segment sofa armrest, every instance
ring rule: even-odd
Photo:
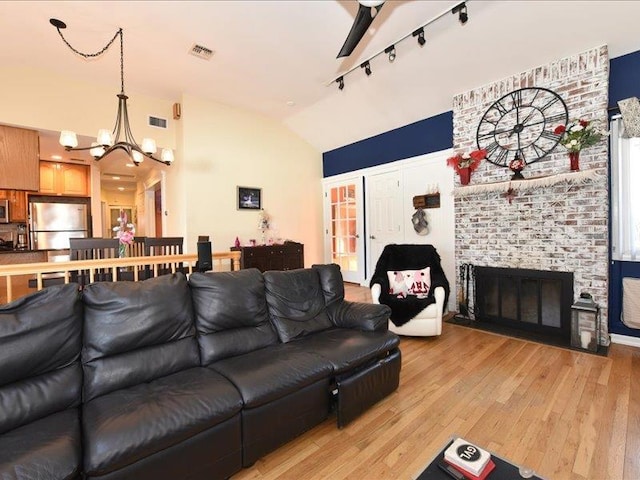
[[[338,304],[333,312],[332,319],[334,324],[339,327],[346,328],[353,328],[366,331],[386,331],[388,328],[388,322],[391,311],[389,307],[385,305],[357,302],[343,301]]]

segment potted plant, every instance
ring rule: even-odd
[[[511,161],[509,165],[509,169],[513,172],[511,179],[514,180],[520,180],[525,178],[521,173],[525,166],[525,162],[517,156]]]
[[[569,152],[570,163],[570,167],[573,172],[579,170],[579,157],[580,151],[584,148],[592,146],[598,143],[609,132],[601,131],[595,127],[594,122],[588,120],[580,119],[573,121],[566,126],[562,125],[557,126],[554,130],[555,135],[561,135],[560,142]]]
[[[487,151],[484,148],[479,150],[475,150],[468,153],[458,153],[454,156],[447,159],[447,165],[453,167],[460,177],[460,183],[463,185],[468,185],[470,181],[471,172],[477,168],[482,160],[486,158]]]
[[[117,220],[120,224],[113,227],[113,231],[116,232],[116,236],[119,240],[119,257],[122,258],[126,257],[127,250],[127,246],[132,244],[135,236],[135,225],[129,222],[125,211],[121,208],[120,214]]]

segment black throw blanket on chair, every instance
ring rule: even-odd
[[[445,291],[445,306],[447,303],[450,291],[449,283],[442,268],[440,257],[433,245],[405,244],[389,244],[384,248],[378,261],[370,283],[370,287],[376,283],[381,285],[380,303],[389,306],[392,311],[390,320],[398,327],[408,322],[428,306],[436,301],[433,292],[437,286],[442,286]],[[389,294],[389,283],[387,271],[419,270],[430,266],[431,284],[427,298],[419,298],[411,294],[405,298],[398,298],[394,295]]]

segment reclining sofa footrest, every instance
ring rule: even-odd
[[[390,394],[398,388],[401,365],[401,350],[395,349],[387,356],[354,373],[345,375],[336,379],[337,395],[337,427],[341,428],[357,417],[371,406]]]

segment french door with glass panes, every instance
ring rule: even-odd
[[[362,177],[357,177],[334,183],[326,183],[324,191],[325,201],[325,250],[328,262],[340,265],[344,281],[359,283],[363,282],[365,277],[363,230],[364,220],[363,214]]]

